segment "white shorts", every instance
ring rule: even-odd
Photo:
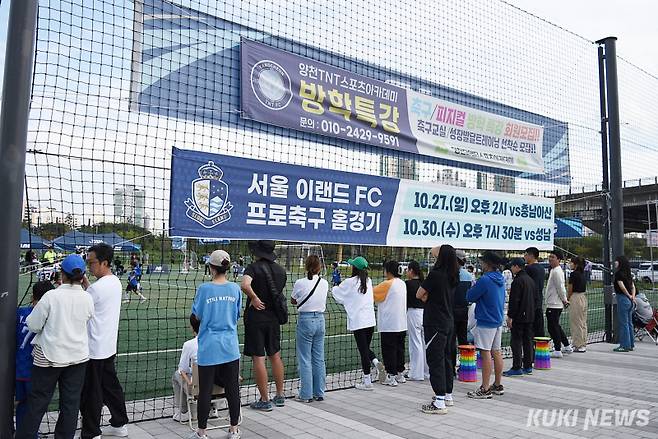
[[[474,342],[476,349],[490,351],[500,351],[501,349],[502,326],[497,328],[485,328],[477,326],[472,330],[474,338]]]

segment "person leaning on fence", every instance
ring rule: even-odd
[[[634,333],[632,319],[636,293],[636,288],[633,281],[629,261],[625,256],[621,255],[615,259],[615,265],[614,286],[617,302],[618,324],[618,338],[620,345],[613,350],[616,352],[626,352],[634,350]]]
[[[15,370],[15,399],[16,403],[15,412],[16,430],[20,426],[27,410],[27,397],[31,389],[32,351],[33,350],[31,342],[35,334],[29,331],[26,320],[33,310],[36,305],[46,292],[54,289],[53,285],[48,281],[39,281],[34,284],[32,290],[32,300],[29,305],[17,308],[16,323],[16,347]]]
[[[384,379],[385,372],[383,363],[379,361],[374,353],[370,348],[375,325],[375,318],[372,282],[368,275],[368,261],[363,257],[359,256],[346,262],[352,266],[352,276],[344,281],[338,286],[332,287],[332,295],[336,302],[344,306],[347,316],[347,330],[353,332],[360,358],[363,374],[362,381],[354,385],[356,389],[369,391],[373,390],[371,371],[371,362],[377,369],[379,379]]]
[[[424,302],[417,298],[416,294],[421,285],[424,280],[424,276],[419,263],[413,260],[408,263],[406,284],[407,298],[407,324],[409,339],[409,370],[406,379],[413,381],[422,381],[429,377],[429,371],[426,360],[423,321]]]
[[[229,439],[237,439],[241,436],[238,427],[240,417],[239,348],[237,325],[242,305],[240,289],[237,284],[228,281],[226,274],[230,267],[230,255],[222,250],[216,250],[210,255],[209,263],[212,281],[201,284],[197,289],[192,308],[193,317],[200,321],[199,328],[197,357],[199,388],[197,411],[198,429],[189,439],[208,439],[205,434],[212,396],[213,384],[224,388],[230,416]]]
[[[48,408],[56,386],[59,386],[59,412],[54,434],[57,439],[70,439],[74,437],[77,425],[81,391],[84,383],[86,366],[89,356],[87,323],[94,313],[93,299],[81,288],[86,267],[83,259],[78,255],[68,255],[61,264],[63,283],[59,288],[46,292],[26,320],[29,331],[36,333],[33,343],[32,387],[27,400],[28,407],[23,421],[15,435],[16,439],[34,439],[38,432],[41,421]]]
[[[510,263],[510,268],[514,276],[510,289],[507,316],[507,325],[511,332],[511,346],[513,358],[512,368],[502,374],[507,377],[520,376],[527,374],[532,374],[533,352],[533,328],[535,308],[534,297],[535,283],[525,271],[525,261],[521,258],[513,258]]]
[[[309,255],[305,261],[306,277],[296,281],[291,296],[291,303],[297,307],[299,313],[296,332],[296,347],[300,385],[300,389],[297,401],[306,403],[324,400],[326,377],[326,370],[324,352],[325,322],[324,315],[329,285],[327,281],[319,276],[322,269],[322,265],[317,255]]]
[[[451,359],[451,349],[450,344],[454,330],[453,305],[455,289],[459,283],[459,267],[455,250],[451,245],[443,245],[439,248],[432,248],[432,255],[437,258],[434,267],[428,274],[417,294],[417,298],[425,302],[423,320],[426,354],[430,376],[430,382],[435,396],[431,402],[421,407],[422,412],[430,414],[447,414],[447,406],[454,406],[453,394],[454,368]]]
[[[464,267],[466,260],[466,253],[462,250],[456,250],[456,255],[459,266],[459,283],[455,290],[455,295],[453,303],[453,313],[454,329],[450,343],[451,351],[451,359],[453,368],[456,368],[457,346],[467,344],[468,329],[468,302],[466,299],[466,294],[473,284],[473,277]]]
[[[384,273],[386,280],[373,288],[373,297],[377,307],[377,326],[380,334],[381,342],[382,356],[386,372],[386,378],[380,377],[380,383],[386,385],[394,387],[401,383],[407,382],[404,376],[405,364],[405,341],[407,328],[406,309],[406,285],[400,278],[398,261],[391,260],[384,264]]]
[[[255,259],[245,270],[241,285],[242,290],[247,296],[244,319],[245,330],[244,341],[244,355],[252,357],[255,379],[261,398],[250,405],[252,409],[268,411],[272,411],[272,403],[279,408],[285,406],[284,388],[284,364],[281,357],[280,323],[274,308],[275,294],[282,294],[286,284],[287,277],[285,269],[276,263],[275,242],[269,240],[249,241],[249,248]],[[270,403],[268,388],[268,377],[265,361],[266,354],[272,366],[272,372],[276,386],[276,394]]]
[[[503,259],[494,252],[487,251],[480,258],[482,265],[483,274],[476,283],[467,293],[467,301],[476,303],[475,312],[476,327],[472,330],[475,347],[480,353],[482,360],[482,384],[478,389],[467,393],[468,397],[479,399],[491,399],[493,395],[504,395],[504,389],[501,381],[503,369],[503,360],[501,350],[502,327],[504,315],[505,287],[505,281],[499,269]],[[494,361],[494,384],[490,385],[490,380],[492,364],[491,359],[492,354]]]
[[[587,319],[588,305],[586,293],[588,281],[585,271],[585,265],[584,260],[580,257],[572,257],[570,263],[571,272],[569,276],[567,299],[570,304],[569,315],[570,327],[574,352],[581,353],[586,352],[587,340]]]
[[[545,333],[543,306],[543,292],[546,275],[545,269],[540,265],[538,264],[539,250],[535,247],[530,247],[525,250],[524,258],[526,262],[526,266],[525,271],[533,280],[535,284],[534,295],[535,309],[533,327],[533,337],[544,337]]]
[[[565,353],[567,354],[573,351],[569,343],[569,341],[560,323],[560,317],[565,307],[569,305],[566,295],[565,280],[564,272],[560,264],[563,258],[562,251],[555,249],[549,255],[549,264],[551,268],[546,289],[546,316],[548,331],[553,341],[554,347],[554,351],[550,354],[554,358],[562,358]]]
[[[173,395],[174,411],[172,419],[179,422],[187,422],[193,414],[188,412],[188,406],[186,402],[189,387],[192,386],[192,364],[197,361],[198,345],[198,336],[200,323],[196,316],[190,314],[190,326],[195,337],[189,340],[183,344],[178,366],[172,377]]]
[[[126,408],[124,392],[118,379],[115,365],[121,306],[121,281],[110,271],[114,255],[113,247],[104,243],[98,243],[87,250],[87,261],[90,273],[98,279],[92,284],[84,277],[83,285],[94,303],[95,313],[87,325],[89,344],[89,361],[87,365],[80,409],[82,420],[81,439],[94,438],[100,435],[124,437],[128,435],[127,425],[129,421]],[[100,426],[103,405],[107,406],[111,415],[110,425],[101,430]]]

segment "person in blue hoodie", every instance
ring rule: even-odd
[[[493,395],[504,395],[504,389],[501,383],[503,368],[503,360],[501,350],[501,342],[505,297],[505,280],[499,269],[503,261],[496,253],[487,251],[480,258],[482,264],[483,274],[477,282],[467,293],[466,298],[468,302],[476,303],[475,313],[476,327],[472,330],[476,348],[480,353],[482,360],[482,385],[475,391],[468,392],[467,396],[476,399],[491,399]],[[493,385],[490,385],[491,363],[490,359],[493,353],[495,380]]]

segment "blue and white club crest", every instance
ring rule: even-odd
[[[222,181],[223,171],[210,160],[208,163],[198,168],[199,177],[192,182],[192,198],[188,198],[184,203],[188,208],[186,214],[188,217],[206,228],[212,228],[227,221],[231,218],[230,212],[233,207],[228,200],[229,192],[229,187],[227,183]]]

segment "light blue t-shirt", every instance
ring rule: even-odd
[[[225,284],[204,283],[198,287],[192,308],[192,312],[201,321],[198,337],[198,348],[197,361],[199,366],[208,366],[227,363],[239,359],[240,355],[237,328],[237,323],[240,316],[242,294],[237,284],[230,282]]]

